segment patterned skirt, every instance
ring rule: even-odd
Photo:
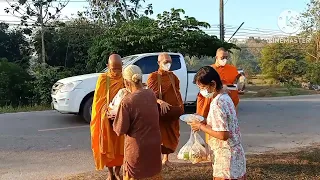
[[[235,179],[226,179],[214,177],[214,179],[212,180],[247,180],[246,176],[247,178],[246,173],[245,175],[239,178]]]

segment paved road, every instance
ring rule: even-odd
[[[72,115],[62,115],[53,111],[48,111],[44,112],[33,112],[27,113],[5,114],[0,115],[0,179],[29,180],[27,179],[39,180],[64,177],[64,176],[93,170],[93,165],[90,144],[89,130],[88,126],[76,116]],[[320,95],[316,96],[308,96],[277,98],[255,99],[242,100],[239,111],[240,117],[239,116],[245,150],[250,153],[255,152],[260,152],[272,150],[282,150],[295,147],[299,147],[320,141]],[[188,140],[190,128],[186,125],[182,123],[181,128],[181,144],[183,144]]]

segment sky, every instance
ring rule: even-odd
[[[288,34],[280,29],[278,25],[278,20],[281,13],[287,10],[295,11],[295,12],[300,13],[306,10],[309,0],[259,0],[259,2],[256,0],[224,0],[225,5],[224,8],[224,19],[226,30],[226,38],[229,38],[236,30],[243,21],[244,24],[234,38],[243,39],[250,36],[259,37],[265,37],[277,35],[284,35]],[[207,22],[212,25],[210,29],[204,30],[209,34],[219,36],[219,0],[200,0],[196,1],[192,0],[147,0],[146,4],[152,3],[154,12],[153,17],[164,11],[170,11],[171,8],[181,8],[185,10],[186,15],[194,17],[199,20]],[[85,0],[70,0],[69,4],[62,11],[63,17],[66,16],[70,17],[74,13],[83,10],[87,3]],[[0,7],[0,21],[15,22],[17,23],[18,19],[6,14]],[[3,9],[9,5],[5,0],[1,0],[0,5]],[[11,3],[14,0],[7,0]]]

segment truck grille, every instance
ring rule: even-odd
[[[63,85],[64,84],[58,82],[54,84],[51,91],[51,94],[54,95],[60,90]]]

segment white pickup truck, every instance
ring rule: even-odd
[[[91,120],[91,109],[96,82],[100,73],[92,73],[94,74],[89,74],[65,78],[58,81],[53,85],[51,93],[52,99],[52,107],[56,110],[62,113],[70,114],[74,114],[81,115],[88,124]],[[185,105],[195,104],[196,102],[197,95],[199,91],[198,87],[193,83],[194,76],[196,72],[188,72],[186,64],[183,56],[179,53],[169,53],[172,59],[172,63],[171,70],[179,78],[180,82],[180,89],[183,100]],[[144,54],[140,54],[128,56],[123,58],[123,67],[133,64],[139,66],[144,74],[143,75],[143,83],[146,83],[149,74],[153,72],[158,70],[158,66],[157,61],[159,53],[146,53]],[[103,73],[107,71],[107,68],[100,72]]]

